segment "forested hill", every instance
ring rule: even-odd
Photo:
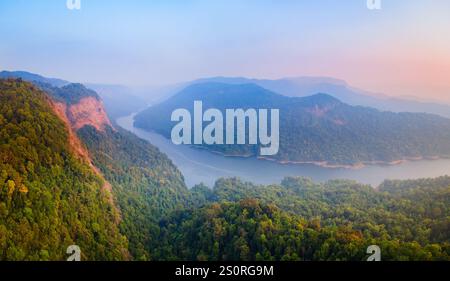
[[[102,108],[101,102],[94,92],[81,85],[70,84],[61,88],[13,79],[1,81],[0,95],[2,103],[0,119],[2,148],[1,153],[1,183],[3,187],[0,199],[0,260],[63,260],[68,246],[74,244],[80,246],[83,252],[82,260],[148,259],[152,257],[150,246],[156,243],[159,219],[173,210],[187,207],[189,194],[181,174],[168,158],[155,147],[127,132],[113,128]],[[64,93],[63,99],[54,93]]]
[[[0,123],[2,130],[2,177],[0,182],[4,185],[0,206],[1,231],[0,260],[41,259],[62,260],[66,249],[71,243],[90,250],[83,252],[83,259],[99,260],[128,259],[150,259],[149,240],[159,218],[174,209],[186,206],[188,193],[181,174],[168,158],[153,146],[124,131],[113,129],[102,109],[101,102],[95,92],[88,90],[82,85],[70,84],[60,88],[38,82],[30,83],[12,79],[1,81],[1,113]],[[93,106],[81,100],[86,98],[93,98],[99,102],[87,99]],[[85,145],[88,153],[81,153],[82,160],[79,152],[84,150]],[[37,239],[43,243],[27,241]],[[76,205],[84,201],[88,202],[81,206]],[[77,133],[83,142],[77,141]],[[56,216],[52,221],[52,213],[62,217]],[[106,185],[111,190],[102,190]]]
[[[67,257],[66,250],[69,245],[78,245],[82,250],[82,259],[101,260],[121,260],[130,258],[126,237],[120,233],[118,223],[119,215],[111,202],[111,195],[104,187],[105,183],[84,160],[78,157],[69,143],[69,127],[56,115],[47,95],[29,83],[18,80],[0,80],[0,260],[63,260]]]
[[[107,180],[111,183],[117,204],[121,211],[122,219],[120,226],[121,232],[129,238],[129,249],[135,260],[150,260],[154,258],[153,248],[159,243],[159,221],[166,215],[177,209],[183,209],[189,206],[189,199],[190,195],[181,174],[171,161],[155,147],[147,142],[138,138],[130,133],[121,130],[115,131],[110,128],[103,133],[90,126],[86,126],[77,131],[82,141],[87,145],[94,164],[98,167]]]
[[[188,260],[343,260],[363,261],[367,259],[366,249],[370,245],[378,245],[381,249],[381,260],[450,260],[450,254],[450,208],[450,176],[434,179],[402,181],[386,181],[378,190],[352,181],[339,180],[318,184],[304,178],[287,178],[279,185],[262,186],[243,182],[237,179],[222,179],[217,182],[212,190],[202,185],[195,186],[192,191],[192,200],[197,206],[187,211],[175,212],[160,223],[161,229],[155,257],[159,259]]]
[[[135,117],[135,126],[148,130],[154,130],[168,137],[176,123],[171,121],[171,113],[178,108],[187,108],[193,115],[193,105],[195,100],[203,101],[203,110],[210,108],[220,109],[225,117],[225,109],[244,108],[275,108],[280,110],[280,146],[278,154],[267,157],[280,162],[314,163],[326,166],[349,166],[390,162],[412,159],[446,157],[450,157],[450,120],[436,115],[417,113],[404,113],[382,112],[371,108],[348,105],[327,94],[318,94],[308,97],[299,98],[282,96],[253,84],[240,84],[234,85],[219,83],[202,83],[189,86],[171,98],[142,112]],[[204,148],[228,155],[259,156],[259,145],[209,145],[203,144]],[[205,121],[204,126],[209,124]]]

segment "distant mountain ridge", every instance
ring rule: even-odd
[[[49,84],[55,87],[62,87],[68,84],[70,84],[70,82],[61,79],[53,78],[49,78],[36,74],[25,71],[1,71],[0,74],[0,78],[21,78],[24,80],[32,82],[38,82],[42,83]]]
[[[357,105],[375,108],[383,111],[428,113],[435,114],[450,118],[450,104],[416,100],[404,97],[391,97],[355,88],[350,85],[345,81],[329,77],[292,77],[277,79],[256,79],[241,77],[217,77],[203,78],[161,87],[144,87],[136,89],[120,85],[110,85],[87,83],[87,87],[96,91],[102,98],[109,116],[113,119],[135,113],[146,108],[148,104],[155,104],[166,100],[190,85],[208,82],[218,82],[228,84],[255,84],[279,94],[291,97],[300,97],[309,96],[318,93],[327,93],[350,105]],[[21,78],[27,81],[36,81],[49,84],[53,86],[61,87],[71,83],[62,79],[48,78],[24,71],[1,71],[0,78],[7,78],[12,77]]]
[[[372,108],[348,105],[327,94],[318,94],[307,97],[288,97],[280,95],[254,84],[227,84],[211,82],[191,85],[169,99],[138,114],[135,118],[135,126],[149,130],[154,130],[169,138],[171,130],[175,123],[170,121],[172,110],[179,108],[186,108],[192,112],[194,100],[202,100],[204,109],[214,107],[223,111],[227,108],[278,108],[280,112],[280,149],[278,154],[267,158],[284,163],[310,163],[330,167],[352,167],[367,164],[387,163],[410,159],[445,157],[450,156],[450,120],[436,115],[420,113],[405,113],[383,112]],[[258,146],[250,145],[204,145],[201,147],[232,156],[258,156]]]
[[[351,86],[346,82],[342,80],[328,77],[295,77],[276,79],[256,79],[241,77],[211,77],[209,78],[203,78],[177,84],[164,88],[159,91],[153,89],[152,94],[158,96],[157,101],[161,102],[169,98],[190,85],[211,82],[216,82],[228,84],[256,84],[266,89],[285,96],[294,97],[302,97],[312,95],[318,93],[326,93],[335,97],[348,104],[371,107],[384,111],[428,113],[440,115],[444,117],[450,118],[450,104],[422,101],[415,100],[411,98],[391,97],[355,88]]]

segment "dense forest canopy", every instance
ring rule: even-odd
[[[122,215],[122,220],[120,226],[122,233],[128,237],[131,252],[136,259],[143,260],[151,259],[153,255],[152,245],[158,244],[158,238],[159,228],[158,223],[160,219],[174,210],[186,207],[188,203],[189,192],[184,183],[182,175],[166,156],[155,147],[129,133],[122,130],[116,131],[110,129],[103,133],[98,132],[93,127],[87,126],[79,130],[80,137],[86,144],[93,158],[94,163],[101,171],[112,185],[114,194]]]
[[[99,133],[92,128],[87,127],[78,132],[87,144],[97,164],[112,183],[120,203],[124,220],[123,228],[134,248],[129,250],[139,259],[166,260],[365,260],[367,246],[374,244],[381,246],[384,260],[448,260],[450,252],[449,235],[450,177],[410,181],[386,181],[378,189],[352,181],[337,180],[319,184],[305,178],[287,178],[279,185],[254,185],[235,178],[218,180],[213,188],[200,184],[189,190],[183,185],[181,176],[166,157],[160,156],[158,151],[145,141],[138,140],[135,146],[126,139],[135,137],[123,132],[113,132]],[[172,171],[165,174],[167,181],[157,182],[162,171]],[[122,149],[126,149],[127,158],[120,155]],[[123,139],[113,144],[111,140]]]
[[[217,181],[213,191],[200,184],[192,189],[193,202],[196,202],[196,207],[187,212],[177,212],[160,223],[162,227],[160,241],[165,241],[158,253],[160,259],[213,260],[363,260],[368,257],[365,251],[370,244],[379,245],[382,251],[383,260],[448,260],[450,252],[450,209],[450,176],[441,178],[412,181],[387,181],[378,189],[348,181],[331,181],[324,184],[317,184],[306,178],[286,178],[281,185],[258,186],[235,179],[224,179]]]

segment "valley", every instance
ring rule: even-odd
[[[380,170],[348,169],[327,169],[312,165],[284,165],[251,157],[226,157],[201,149],[175,145],[163,136],[133,128],[133,115],[110,122],[99,95],[80,84],[68,84],[59,87],[46,83],[0,78],[0,184],[0,260],[63,260],[67,246],[76,245],[81,248],[81,260],[206,261],[252,261],[365,260],[368,245],[378,245],[383,253],[383,260],[448,260],[450,255],[448,225],[450,177],[446,176],[449,163],[417,161],[395,166],[369,166]],[[403,175],[390,168],[406,168]],[[417,164],[414,170],[407,164]]]
[[[0,0],[0,225],[0,276],[31,274],[32,278],[58,278],[133,279],[141,277],[158,280],[287,280],[290,275],[299,279],[310,274],[319,279],[326,276],[362,279],[388,276],[402,280],[407,272],[427,280],[450,260],[450,1],[385,1],[374,9],[373,0],[331,1],[195,1],[108,1],[92,0],[26,1]],[[374,265],[371,261],[410,262]]]
[[[124,117],[119,118],[115,121],[119,126],[148,141],[156,146],[169,157],[182,172],[189,187],[202,182],[210,186],[219,178],[237,176],[245,180],[261,184],[271,184],[280,182],[286,176],[305,176],[321,182],[333,179],[352,179],[360,182],[377,186],[386,179],[402,179],[434,177],[449,174],[450,159],[413,159],[400,161],[388,164],[382,163],[369,163],[370,165],[358,167],[322,167],[320,163],[309,163],[283,164],[273,161],[258,160],[255,156],[241,157],[225,157],[220,154],[190,146],[178,146],[173,144],[171,140],[155,132],[150,132],[133,126],[134,114]]]
[[[276,109],[279,114],[279,137],[276,142],[280,146],[273,155],[264,155],[260,152],[265,143],[235,145],[194,142],[207,150],[231,156],[254,156],[282,163],[310,163],[332,168],[356,168],[371,164],[390,164],[405,160],[445,158],[450,156],[450,119],[431,114],[403,112],[399,113],[379,110],[367,107],[349,105],[326,93],[319,93],[305,97],[291,97],[283,96],[254,84],[228,84],[213,82],[208,82],[188,86],[167,100],[138,113],[135,117],[134,126],[149,131],[154,131],[169,139],[176,123],[171,120],[171,114],[181,107],[192,114],[194,101],[201,100],[205,108],[216,108],[224,114],[228,108],[256,109],[265,108]],[[195,135],[194,129],[190,128],[188,139]],[[203,130],[216,122],[203,123]],[[226,130],[222,127],[221,135],[226,135]],[[245,136],[251,136],[252,129]]]

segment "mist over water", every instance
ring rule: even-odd
[[[386,179],[413,179],[435,177],[450,175],[450,159],[413,161],[394,166],[382,165],[369,166],[361,169],[331,169],[308,164],[296,165],[286,165],[254,158],[226,157],[200,149],[184,145],[175,145],[168,139],[154,132],[150,132],[134,127],[133,122],[134,113],[132,115],[116,119],[117,124],[121,127],[148,141],[157,147],[170,158],[183,174],[187,185],[191,187],[196,184],[203,183],[211,187],[218,178],[225,177],[238,177],[245,181],[249,181],[259,184],[273,184],[280,183],[285,176],[299,176],[308,177],[318,182],[322,182],[334,179],[350,179],[376,187]]]

